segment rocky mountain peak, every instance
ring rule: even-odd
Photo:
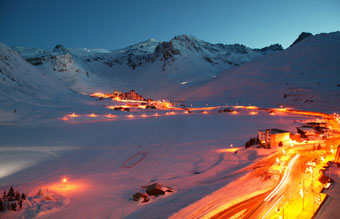
[[[66,54],[71,52],[68,51],[70,50],[68,50],[65,48],[64,47],[62,44],[58,44],[58,46],[57,44],[53,50],[53,52]]]
[[[302,32],[298,37],[289,47],[291,47],[298,43],[306,38],[311,37],[309,36],[313,36],[313,34],[306,32]]]
[[[281,44],[272,44],[272,45],[265,47],[264,47],[260,49],[257,49],[262,52],[266,52],[270,50],[273,51],[282,51],[284,50]]]

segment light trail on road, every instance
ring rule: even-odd
[[[287,165],[287,170],[286,170],[284,175],[282,179],[275,189],[263,200],[269,202],[283,187],[287,184],[291,170],[292,167],[295,162],[299,157],[300,155],[298,154],[294,156],[289,163],[288,167]]]
[[[273,209],[281,200],[284,196],[283,194],[274,204],[267,212],[261,219],[264,219]]]

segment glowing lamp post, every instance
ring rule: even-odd
[[[64,177],[62,180],[63,183],[66,183],[68,181],[67,178]]]
[[[304,210],[304,195],[303,190],[304,189],[300,188],[300,194],[302,198],[302,210]]]

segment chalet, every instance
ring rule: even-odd
[[[301,126],[303,127],[297,127],[297,131],[301,136],[303,138],[310,138],[311,136],[315,136],[317,133],[317,131],[311,127],[305,126]]]
[[[269,129],[259,130],[258,133],[258,137],[260,144],[261,144],[266,148],[270,148],[281,145],[279,144],[281,143],[283,145],[288,141],[290,140],[290,132],[288,131],[283,130],[274,128],[275,129]]]
[[[174,192],[174,190],[172,188],[164,186],[158,183],[155,183],[147,186],[143,186],[141,187],[145,189],[147,194],[150,195],[158,196],[159,195],[163,195],[167,192]]]

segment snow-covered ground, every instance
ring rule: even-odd
[[[134,119],[106,122],[77,124],[73,125],[57,119],[48,125],[29,125],[10,127],[0,126],[0,175],[0,189],[8,189],[11,184],[20,191],[28,193],[34,202],[21,211],[15,213],[9,212],[8,215],[38,216],[49,218],[106,218],[163,218],[168,217],[179,210],[245,175],[247,171],[235,172],[276,151],[255,148],[243,149],[245,141],[256,135],[258,129],[273,127],[295,131],[293,120],[301,118],[288,116],[277,117],[264,114],[256,115],[235,115],[225,114],[206,114],[165,116],[157,118]],[[143,204],[130,200],[136,191],[142,191],[141,186],[156,182],[175,188],[176,192],[152,199],[150,203]],[[54,208],[48,203],[37,202],[34,198],[40,186],[50,192],[56,198]],[[221,149],[228,148],[231,144],[241,148],[238,153],[221,151]],[[63,177],[67,177],[66,189],[60,184]],[[276,182],[268,180],[263,184],[264,188]],[[254,188],[245,184],[244,189]],[[138,156],[141,151],[144,156]]]
[[[276,182],[275,178],[265,179],[259,176],[250,183],[245,180],[250,172],[247,167],[277,151],[254,148],[244,149],[244,143],[251,137],[256,137],[258,129],[279,128],[295,132],[294,121],[302,118],[277,114],[273,116],[263,112],[258,114],[200,113],[168,115],[159,117],[151,116],[143,118],[139,116],[129,118],[125,112],[114,112],[104,107],[105,101],[97,101],[81,92],[120,90],[124,92],[134,89],[146,97],[185,101],[186,106],[251,105],[275,107],[282,104],[292,106],[297,109],[318,110],[328,113],[339,110],[340,81],[339,74],[339,32],[311,36],[283,51],[278,45],[258,50],[240,45],[211,44],[186,35],[176,37],[169,42],[159,42],[153,39],[116,51],[101,49],[66,49],[59,45],[52,52],[39,49],[18,48],[12,49],[0,43],[0,190],[7,190],[12,185],[21,192],[28,193],[29,198],[21,211],[2,214],[9,218],[27,217],[60,218],[164,218],[169,217],[180,218],[195,209],[206,214],[207,210],[194,207],[206,201],[216,206],[220,203],[227,206],[235,202],[240,194],[253,194],[268,188]],[[150,203],[143,204],[130,200],[136,191],[142,191],[141,186],[156,182],[175,188],[176,192],[152,199]],[[119,119],[101,119],[85,116],[65,121],[59,119],[72,112],[84,115],[95,113],[101,115],[112,113],[117,115]],[[53,199],[48,201],[36,196],[40,186]],[[242,148],[236,153],[223,151],[231,145]],[[160,109],[145,113],[165,114]],[[67,179],[66,183],[60,182],[63,177]],[[237,194],[232,188],[239,188]],[[226,193],[223,197],[215,194]]]

